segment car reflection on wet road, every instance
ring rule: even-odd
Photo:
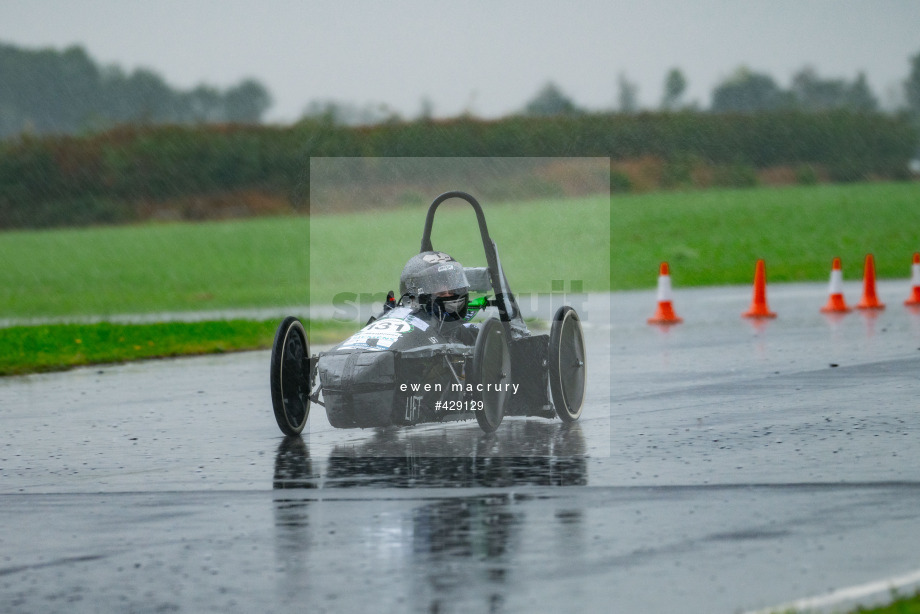
[[[457,457],[405,454],[406,446],[391,430],[376,433],[373,439],[358,446],[336,446],[328,457],[323,474],[313,472],[307,444],[299,437],[285,438],[280,445],[276,457],[274,488],[346,488],[355,486],[389,488],[485,488],[520,486],[582,486],[588,484],[584,440],[580,425],[512,420],[498,438],[512,441],[527,440],[530,444],[529,456],[508,456],[504,455]],[[439,432],[410,440],[415,449],[438,445],[446,433]],[[468,430],[457,435],[483,439],[488,436]]]

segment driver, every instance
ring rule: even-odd
[[[443,322],[460,321],[466,320],[469,302],[469,284],[461,264],[449,255],[443,252],[426,251],[413,256],[406,264],[400,277],[400,294],[402,298],[408,296],[414,298],[422,309],[431,316]]]

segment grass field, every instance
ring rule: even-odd
[[[583,279],[587,290],[654,288],[659,260],[669,260],[675,286],[750,283],[756,258],[766,258],[769,281],[826,280],[833,256],[843,257],[845,279],[860,278],[864,254],[874,252],[879,277],[908,278],[911,254],[920,249],[920,183],[878,183],[614,196],[609,207],[603,198],[504,204],[485,203],[487,219],[513,289],[518,292],[549,292],[553,279]],[[140,226],[0,233],[0,318],[90,315],[295,305],[331,302],[339,292],[376,293],[396,288],[402,264],[418,249],[426,209],[414,208],[372,214],[274,218],[194,224],[156,224]],[[434,247],[449,251],[467,265],[483,265],[475,219],[470,209],[447,204],[439,211],[433,235]]]
[[[920,182],[868,184],[808,186],[743,190],[716,190],[679,194],[651,194],[613,203],[613,278],[615,287],[634,288],[649,284],[648,261],[669,260],[675,285],[711,285],[752,282],[755,259],[765,258],[769,281],[827,280],[833,256],[842,257],[845,279],[861,279],[865,253],[874,253],[879,278],[909,278],[912,252],[920,251]]]
[[[308,220],[301,218],[270,218],[227,223],[153,225],[2,233],[0,238],[0,318],[141,313],[306,303]]]

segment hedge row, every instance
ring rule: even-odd
[[[139,210],[153,202],[246,190],[284,196],[296,207],[305,207],[309,192],[309,160],[311,156],[447,157],[466,156],[598,156],[627,159],[651,156],[669,161],[692,158],[713,165],[759,168],[782,166],[821,165],[836,180],[857,180],[869,177],[903,178],[919,137],[916,131],[904,117],[840,112],[817,114],[781,112],[740,115],[721,115],[697,113],[611,114],[542,118],[515,117],[493,121],[464,119],[387,124],[353,129],[314,119],[288,127],[233,126],[169,127],[124,127],[101,134],[79,137],[39,138],[26,136],[0,144],[0,228],[128,221],[139,217]]]

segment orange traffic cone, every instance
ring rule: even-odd
[[[914,253],[913,258],[913,263],[911,269],[911,284],[912,288],[910,297],[904,301],[904,305],[920,307],[920,253]]]
[[[876,290],[875,273],[874,258],[872,254],[867,254],[865,259],[864,272],[864,289],[862,298],[856,307],[859,309],[872,309],[881,310],[885,308],[884,303],[880,302],[877,296]]]
[[[648,319],[649,324],[669,325],[679,323],[683,320],[675,314],[672,304],[673,296],[668,262],[661,262],[657,290],[657,297],[658,305],[657,310],[653,317]]]
[[[830,278],[829,295],[828,303],[820,310],[825,313],[845,313],[852,310],[846,305],[843,294],[842,268],[840,258],[834,257],[832,265],[832,269]]]
[[[770,311],[766,299],[766,287],[765,264],[763,259],[759,259],[756,264],[753,294],[752,301],[748,311],[742,314],[743,317],[754,318],[776,318],[776,313]]]

